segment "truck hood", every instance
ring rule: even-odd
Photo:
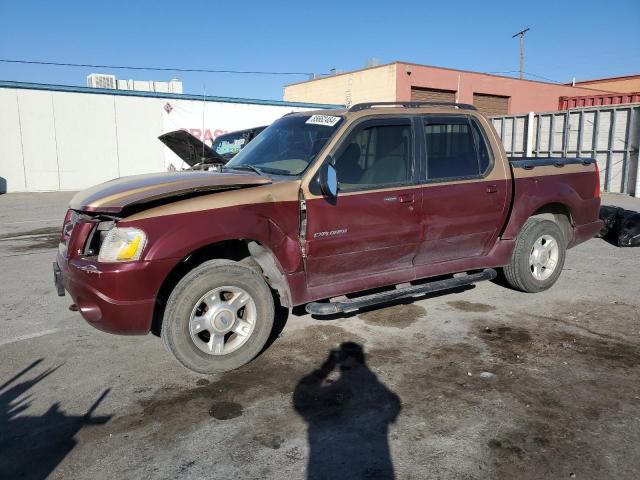
[[[115,179],[95,186],[80,192],[73,197],[70,203],[70,208],[77,211],[96,212],[114,214],[121,212],[124,208],[160,200],[169,200],[200,192],[219,191],[270,184],[271,179],[250,173],[216,173],[201,171],[184,171],[182,172],[167,172],[132,176]]]
[[[221,164],[224,165],[227,160],[201,141],[189,133],[183,130],[179,130],[167,133],[157,137],[161,141],[186,163],[191,167],[199,163]]]

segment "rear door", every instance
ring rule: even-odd
[[[477,119],[466,115],[428,115],[423,118],[421,140],[424,146],[421,160],[426,171],[426,180],[422,192],[423,200],[421,218],[425,231],[415,259],[415,265],[421,265],[480,256],[485,254],[494,243],[506,217],[508,206],[510,179],[498,151],[493,152],[489,140]]]
[[[322,196],[306,200],[307,218],[306,270],[308,286],[319,286],[341,281],[348,281],[385,272],[405,270],[410,277],[414,269],[412,261],[420,240],[420,190],[415,178],[416,132],[411,118],[379,118],[362,121],[346,135],[331,157],[340,187],[334,203]]]

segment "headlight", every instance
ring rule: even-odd
[[[146,234],[140,229],[129,227],[123,228],[113,227],[107,234],[100,248],[98,257],[98,261],[103,262],[111,262],[134,261],[139,259],[146,244]]]

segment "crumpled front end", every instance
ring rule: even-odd
[[[70,210],[66,217],[54,269],[59,268],[57,281],[71,297],[78,310],[86,321],[96,328],[106,332],[129,335],[146,334],[151,328],[156,298],[163,281],[177,262],[173,259],[111,263],[98,263],[99,239],[105,229],[105,220],[98,216],[91,216]]]

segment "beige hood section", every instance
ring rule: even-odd
[[[204,171],[186,171],[184,172],[167,172],[132,176],[115,179],[95,186],[80,192],[73,197],[70,203],[70,209],[82,211],[109,213],[119,213],[126,207],[142,204],[173,197],[177,199],[193,193],[235,189],[270,184],[272,180],[252,174],[224,173],[216,173]]]

